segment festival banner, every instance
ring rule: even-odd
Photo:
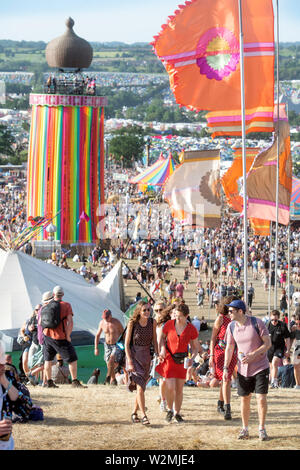
[[[267,220],[276,221],[276,195],[277,161],[277,133],[272,145],[257,156],[247,176],[247,184],[248,206],[247,213],[249,218],[254,217],[263,218]],[[285,120],[281,120],[274,125],[279,127],[279,173],[278,222],[284,225],[288,225],[289,221],[290,204],[292,188],[292,162],[290,146],[290,130],[289,125]]]
[[[270,222],[271,221],[262,219],[256,218],[250,218],[250,225],[253,231],[254,235],[261,236],[265,237],[270,235]]]
[[[27,187],[28,217],[52,216],[57,213],[55,239],[65,243],[83,242],[90,243],[97,240],[98,207],[104,200],[104,145],[102,141],[104,137],[104,109],[94,106],[52,106],[44,105],[33,105],[28,162],[28,183]],[[47,238],[46,233],[41,233],[39,239]],[[78,224],[79,219],[85,222]],[[82,213],[87,215],[82,219]]]
[[[184,152],[183,163],[175,169],[174,173],[170,176],[166,183],[163,195],[169,205],[174,217],[184,221],[186,225],[191,225],[195,227],[206,227],[210,228],[219,227],[221,222],[220,175],[220,154],[219,150],[207,150],[203,151],[188,151]]]
[[[232,110],[230,111],[215,111],[207,113],[206,115],[208,131],[212,134],[212,138],[219,136],[242,136],[242,123],[241,110]],[[254,109],[246,109],[245,114],[245,124],[246,134],[253,132],[270,132],[274,131],[274,121],[277,121],[278,117],[278,113],[277,104],[274,107],[274,113],[272,107],[258,107]],[[279,112],[280,120],[288,120],[285,109],[285,103],[279,105]]]
[[[221,179],[221,181],[225,195],[228,205],[236,211],[241,212],[243,211],[243,198],[240,194],[242,183],[243,171],[242,148],[236,148],[234,154],[234,158],[233,162],[231,166],[223,176]],[[260,151],[260,148],[246,148],[246,172],[248,172],[252,165],[255,158]]]
[[[160,33],[154,37],[153,45],[155,53],[163,63],[169,75],[170,85],[178,104],[199,111],[237,110],[241,110],[240,67],[240,52],[239,35],[240,31],[239,16],[239,6],[237,0],[190,0],[179,6],[174,15],[169,17],[167,24],[163,25]],[[265,113],[269,108],[272,117],[274,102],[274,17],[272,0],[243,0],[242,5],[242,13],[244,44],[244,60],[245,106],[247,110],[256,110],[261,107]]]

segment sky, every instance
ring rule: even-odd
[[[185,0],[150,0],[146,2],[142,0],[52,0],[48,2],[37,0],[1,0],[0,5],[0,39],[43,41],[47,42],[64,33],[65,28],[64,21],[70,16],[74,19],[75,23],[74,29],[77,35],[91,42],[104,42],[119,41],[130,44],[137,42],[151,42],[153,38],[160,30],[162,24],[166,22],[168,16],[173,14],[179,4],[183,4]],[[280,32],[280,42],[286,42],[300,41],[300,0],[278,0],[279,4]],[[276,12],[276,0],[273,0],[274,6]]]

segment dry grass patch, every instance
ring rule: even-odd
[[[257,437],[257,418],[255,396],[252,402],[252,413],[250,423],[250,439],[246,441],[236,440],[241,423],[240,418],[240,401],[234,390],[232,396],[233,419],[227,423],[215,410],[218,397],[218,390],[202,389],[185,387],[182,413],[186,423],[179,425],[174,423],[168,424],[164,421],[165,414],[161,413],[157,402],[158,388],[154,387],[146,391],[147,413],[151,423],[150,428],[140,424],[132,424],[130,418],[134,396],[125,387],[89,386],[87,390],[73,389],[68,384],[57,389],[30,388],[35,405],[43,407],[45,417],[44,421],[25,424],[15,424],[14,433],[16,449],[31,450],[57,450],[61,449],[72,450],[226,450],[300,449],[300,415],[294,411],[300,408],[300,393],[296,390],[271,390],[269,396],[269,406],[267,428],[270,440],[266,442],[260,442]]]

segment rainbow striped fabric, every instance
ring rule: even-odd
[[[65,244],[77,242],[90,243],[98,239],[97,232],[97,225],[99,218],[99,204],[104,203],[104,107],[82,106],[45,105],[33,104],[32,109],[32,114],[29,149],[28,164],[27,197],[28,217],[32,217],[59,214],[55,221],[57,228],[55,238]],[[83,211],[88,215],[89,221],[79,219]],[[40,239],[46,239],[47,235],[45,231],[40,235]]]
[[[242,136],[242,123],[241,110],[234,110],[232,111],[216,111],[207,113],[206,115],[208,130],[212,135],[213,138],[219,136]],[[274,132],[274,121],[276,121],[278,117],[277,104],[273,107],[260,107],[246,110],[246,114],[245,118],[246,124],[246,134],[253,132]],[[280,120],[288,121],[285,109],[285,104],[283,103],[279,105],[279,116]]]
[[[150,167],[140,174],[131,179],[129,183],[138,184],[141,191],[145,190],[149,186],[163,186],[169,177],[174,171],[175,165],[171,152],[166,160],[164,157],[160,156],[158,160]]]

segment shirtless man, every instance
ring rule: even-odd
[[[104,358],[107,364],[107,375],[104,384],[108,384],[117,385],[114,371],[115,355],[115,345],[118,339],[122,333],[124,329],[120,321],[112,317],[112,313],[109,309],[105,309],[102,315],[102,319],[99,324],[97,333],[95,337],[95,348],[94,352],[97,357],[99,354],[98,344],[101,335],[103,331],[105,336],[104,349]]]

